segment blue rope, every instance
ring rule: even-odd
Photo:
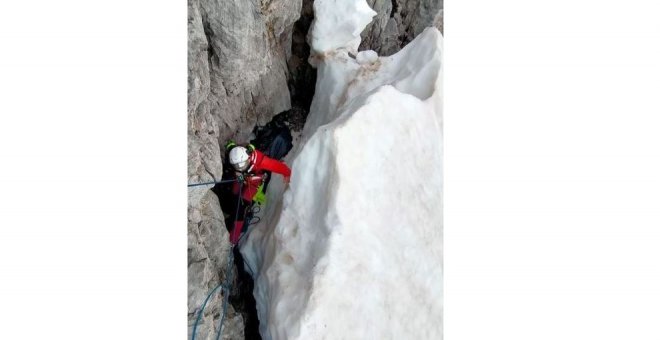
[[[219,330],[217,335],[216,340],[220,339],[223,329],[224,321],[227,311],[229,292],[230,288],[227,292],[224,297],[223,306],[223,313],[220,321]],[[229,265],[233,262],[233,251],[234,245],[232,245],[230,249],[229,259],[228,264],[227,270],[229,270],[226,282],[228,282],[227,287],[230,287],[233,277],[233,271]],[[238,199],[236,212],[234,222],[232,229],[236,227],[236,223],[238,219],[238,214],[242,200],[242,192],[243,182],[239,181]],[[240,240],[240,234],[239,236],[239,242]]]
[[[233,244],[229,251],[228,262],[226,270],[227,276],[224,282],[219,284],[209,293],[204,302],[199,312],[193,327],[192,340],[195,340],[196,336],[196,331],[200,320],[206,305],[215,292],[221,287],[225,290],[223,305],[223,312],[217,339],[219,339],[220,335],[222,332],[223,321],[225,316],[227,312],[229,294],[231,290],[231,284],[233,277],[233,270],[231,270],[231,266],[233,262]]]
[[[226,277],[227,287],[226,293],[224,296],[223,307],[223,311],[222,316],[220,321],[219,330],[216,337],[216,340],[220,339],[223,330],[224,320],[227,313],[228,303],[229,294],[231,290],[231,284],[233,280],[233,271],[230,266],[233,262],[233,251],[234,245],[230,249],[230,253],[229,258],[227,270],[228,270],[227,279]]]
[[[229,294],[231,290],[231,285],[233,278],[233,272],[232,268],[234,253],[233,254],[234,244],[229,248],[229,253],[226,271],[227,275],[224,282],[215,287],[209,294],[205,300],[201,308],[194,324],[192,335],[192,340],[195,340],[197,327],[207,303],[216,290],[221,287],[226,291],[223,298],[223,311],[216,340],[220,339],[223,329],[224,320],[227,313]],[[239,191],[237,207],[234,223],[234,228],[238,219],[238,213],[242,199],[241,195],[243,182],[239,182]],[[237,181],[238,179],[230,180],[224,181],[225,183]],[[219,182],[208,182],[211,183],[222,183],[223,181]],[[198,185],[209,184],[207,183],[203,183]],[[188,186],[194,186],[193,184]]]
[[[199,312],[195,322],[194,325],[192,335],[192,340],[195,340],[196,335],[196,331],[199,321],[200,320],[206,305],[209,300],[216,290],[222,286],[222,283],[219,284],[213,289],[206,298]]]

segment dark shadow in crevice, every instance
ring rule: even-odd
[[[262,339],[259,333],[259,323],[255,300],[253,294],[254,282],[249,273],[245,271],[244,260],[238,248],[238,247],[233,248],[234,267],[235,273],[229,298],[229,302],[237,313],[241,314],[244,322],[244,338],[247,340],[260,340]],[[232,189],[233,183],[228,184],[218,184],[211,190],[218,196],[225,219],[225,223],[229,233],[233,227],[235,213],[238,200]],[[232,179],[231,171],[224,174],[223,179]],[[246,229],[253,226],[245,225]],[[245,223],[250,223],[247,219]]]
[[[310,65],[308,61],[310,54],[310,47],[307,41],[307,35],[314,17],[313,8],[313,0],[302,0],[301,15],[298,21],[295,22],[292,37],[291,55],[287,61],[289,72],[288,86],[291,95],[292,111],[295,115],[302,115],[302,121],[306,119],[315,91],[317,70]],[[297,127],[292,125],[293,130],[298,131]]]
[[[244,260],[238,248],[234,248],[234,262],[237,270],[236,277],[235,286],[230,296],[229,300],[233,307],[242,314],[245,326],[244,335],[246,340],[262,340],[261,336],[259,332],[259,323],[255,300],[253,295],[254,283],[253,279],[249,273],[244,268]]]

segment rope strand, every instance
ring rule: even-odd
[[[192,340],[195,340],[197,327],[207,303],[213,294],[221,287],[224,289],[223,304],[223,310],[217,335],[216,340],[220,339],[223,330],[224,320],[227,313],[229,295],[231,291],[233,280],[233,272],[232,268],[234,256],[233,250],[235,249],[233,243],[230,248],[226,270],[225,269],[226,277],[224,282],[217,285],[209,294],[205,300],[201,308],[194,324],[192,335]],[[242,201],[241,192],[243,184],[242,180],[239,184],[239,193],[238,197],[237,210],[234,221],[234,228],[238,219],[238,210]],[[225,181],[225,183],[237,181],[237,179],[229,181]],[[202,185],[205,183],[197,184],[198,185]]]
[[[192,187],[205,185],[216,184],[221,184],[232,183],[238,181],[238,179],[231,179],[233,180],[229,180],[213,181],[200,183],[188,184],[188,187]]]

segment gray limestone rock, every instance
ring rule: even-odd
[[[231,138],[241,142],[246,141],[255,123],[264,124],[276,114],[292,108],[287,83],[288,74],[287,59],[290,55],[293,25],[300,15],[302,0],[188,0],[188,182],[196,183],[221,179],[224,142]],[[188,332],[190,337],[196,316],[207,295],[226,275],[229,246],[228,235],[217,196],[207,187],[189,187],[188,222]],[[198,339],[215,339],[222,306],[222,293],[217,293],[208,303],[197,331]],[[230,305],[223,333],[224,339],[243,339],[244,319]]]
[[[399,36],[398,26],[396,20],[390,17],[384,29],[382,34],[381,45],[380,49],[382,55],[391,55],[399,51],[401,47],[400,47],[398,38]]]
[[[361,33],[361,37],[362,41],[360,46],[360,50],[366,50],[373,49],[380,54],[383,54],[380,48],[387,49],[393,42],[386,43],[387,40],[396,40],[398,35],[392,36],[391,28],[387,33],[386,28],[391,18],[393,0],[366,0],[368,4],[377,14]],[[393,23],[396,27],[396,22]]]
[[[442,9],[440,9],[436,15],[434,19],[434,23],[433,24],[440,32],[444,34],[444,29],[443,31],[444,25],[444,10]]]
[[[217,196],[207,188],[197,187],[189,189],[188,224],[188,332],[191,337],[195,320],[201,307],[207,296],[220,282],[224,282],[228,273],[224,271],[227,267],[230,244],[228,240],[228,233],[225,227],[224,220]],[[215,339],[222,314],[222,306],[224,291],[218,290],[207,303],[197,329],[196,336],[200,339]],[[235,339],[242,338],[243,330],[243,320],[241,315],[236,313],[232,307],[228,305],[228,312],[225,318],[223,337],[227,334],[240,334],[240,337],[232,337],[227,339]]]
[[[290,51],[292,26],[300,14],[301,0],[247,0],[243,1],[215,0],[189,0],[198,4],[202,33],[205,37],[207,44],[201,43],[200,48],[205,48],[206,60],[200,61],[200,65],[207,65],[209,74],[208,91],[203,91],[209,104],[209,112],[213,119],[220,127],[214,139],[221,141],[231,137],[245,140],[255,123],[264,124],[274,115],[291,107],[287,81],[288,70],[286,65],[287,55]],[[203,131],[195,130],[191,132],[205,133]]]
[[[222,146],[227,139],[233,138],[239,141],[246,141],[255,123],[264,124],[276,114],[291,108],[287,79],[288,75],[287,57],[290,53],[293,25],[300,15],[302,0],[188,0],[188,118],[189,178],[197,182],[221,177]]]
[[[442,31],[442,18],[443,0],[367,0],[368,4],[378,13],[361,34],[362,40],[359,50],[374,50],[380,55],[387,56],[396,53],[425,29],[430,26],[436,26]]]

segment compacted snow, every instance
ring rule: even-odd
[[[436,28],[429,28],[398,53],[390,57],[379,57],[372,51],[356,53],[360,32],[373,16],[364,0],[327,1],[316,0],[314,4],[316,18],[311,35],[312,49],[320,54],[315,97],[300,142],[286,160],[294,170],[288,189],[277,175],[271,183],[261,223],[252,228],[241,249],[255,278],[255,292],[262,336],[266,339],[442,339],[442,119],[441,56],[442,36]]]
[[[370,22],[377,13],[370,8],[366,1],[344,0],[318,0],[314,2],[314,8],[315,18],[311,27],[310,46],[313,53],[324,53],[333,51],[341,48],[345,48],[353,51],[357,51],[360,41],[360,33]]]

